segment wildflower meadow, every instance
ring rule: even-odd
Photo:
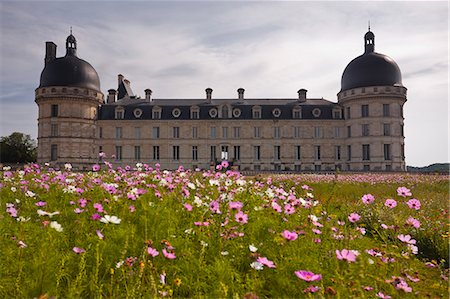
[[[180,167],[175,171],[162,170],[156,165],[138,164],[121,168],[107,162],[94,166],[90,172],[75,172],[68,163],[61,171],[33,164],[15,172],[4,166],[0,182],[0,298],[155,298],[159,297],[212,298],[448,298],[449,221],[448,206],[449,176],[443,175],[373,174],[341,174],[259,175],[248,177],[229,169],[226,161],[214,171],[191,170]]]

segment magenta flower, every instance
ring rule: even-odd
[[[100,230],[96,230],[96,233],[98,237],[102,240],[104,239],[104,235],[102,234]]]
[[[322,234],[321,230],[317,229],[316,230],[315,228],[311,230],[316,234]]]
[[[397,202],[395,200],[391,199],[386,199],[385,203],[383,204],[387,207],[391,208],[391,209],[397,206]]]
[[[210,210],[215,213],[217,214],[221,214],[219,203],[217,200],[210,202]]]
[[[337,250],[334,252],[336,252],[336,256],[338,260],[343,260],[349,262],[355,262],[356,260],[356,258],[359,253],[358,251],[352,250],[342,249],[341,251]]]
[[[152,256],[153,257],[155,257],[159,255],[159,252],[155,249],[151,247],[148,247],[147,250],[148,254]],[[165,250],[164,248],[163,253]],[[166,254],[165,256],[167,257]]]
[[[416,244],[416,240],[412,238],[409,234],[407,235],[400,234],[399,236],[398,234],[398,239],[403,242],[409,244]]]
[[[224,160],[221,162],[222,169],[223,168],[228,168],[229,166],[229,165],[228,161]]]
[[[412,209],[419,210],[421,206],[421,204],[419,200],[413,198],[413,199],[408,200],[407,203],[407,204],[411,210]]]
[[[92,215],[91,218],[93,220],[99,220],[103,217],[97,213],[96,213]]]
[[[381,292],[379,292],[375,295],[379,298],[385,299],[389,299],[392,298],[392,297]]]
[[[169,252],[165,249],[162,250],[164,256],[168,259],[175,259],[176,257],[175,253],[171,252]]]
[[[289,204],[286,204],[284,207],[284,213],[288,215],[293,214],[295,212],[295,208]]]
[[[100,169],[100,165],[96,164],[92,166],[92,170],[95,172],[99,171]]]
[[[240,210],[243,206],[243,203],[241,202],[229,202],[229,208],[232,209]]]
[[[317,286],[309,285],[311,286],[309,286],[302,291],[305,293],[314,293],[320,290],[321,289]]]
[[[245,224],[248,222],[248,215],[244,213],[241,211],[239,211],[235,216],[235,218],[236,222],[240,223]]]
[[[258,257],[257,262],[270,268],[276,268],[276,267],[273,261],[268,260],[266,257]]]
[[[373,195],[369,194],[365,194],[364,196],[363,194],[362,200],[364,204],[368,204],[372,203],[375,199]]]
[[[193,207],[189,204],[187,203],[182,206],[186,209],[186,210],[190,212],[191,210],[192,212]]]
[[[360,220],[360,218],[361,218],[359,214],[355,213],[351,213],[348,217],[349,221],[352,223],[354,223]]]
[[[322,278],[321,274],[315,274],[312,272],[304,270],[299,270],[294,272],[297,277],[305,281],[309,281],[308,282],[321,280]]]
[[[284,230],[281,235],[286,239],[290,241],[296,240],[298,238],[298,234],[295,232],[291,232],[287,230]]]
[[[40,201],[34,204],[37,205],[35,206],[41,207],[46,205],[46,202]]]
[[[420,226],[420,221],[417,220],[417,219],[410,217],[406,220],[406,224],[413,226],[415,228],[419,228]]]
[[[72,249],[75,253],[80,254],[85,252],[85,250],[81,248],[77,247],[73,247],[73,249]]]
[[[96,202],[93,206],[97,211],[97,212],[101,213],[104,212],[102,205],[103,204],[97,203]]]
[[[404,197],[411,196],[412,194],[408,188],[404,187],[400,187],[398,188],[397,189],[397,194],[400,196]]]

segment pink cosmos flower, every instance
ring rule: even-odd
[[[97,211],[97,212],[101,213],[104,212],[102,205],[103,204],[97,203],[96,202],[93,206]]]
[[[309,285],[311,286],[309,286],[302,291],[305,293],[314,293],[320,290],[321,289],[317,286]]]
[[[17,243],[19,247],[19,248],[23,248],[27,247],[27,243],[26,245],[24,242],[20,240],[20,241],[17,242]]]
[[[241,211],[239,211],[235,216],[235,218],[236,222],[240,223],[245,224],[248,222],[248,215],[244,213]]]
[[[221,166],[224,168],[228,168],[229,166],[229,162],[225,160],[224,159],[221,163]]]
[[[284,213],[288,215],[293,214],[295,212],[295,208],[289,204],[286,204],[284,207]]]
[[[152,256],[153,257],[155,257],[159,255],[159,252],[155,249],[151,247],[148,247],[147,250],[148,254]],[[165,250],[164,248],[163,253]],[[166,254],[165,256],[167,257]]]
[[[221,214],[219,203],[217,200],[215,200],[210,203],[210,210],[215,213],[217,214]]]
[[[99,220],[103,217],[97,213],[96,213],[92,215],[91,218],[93,220]]]
[[[100,169],[100,165],[96,164],[92,166],[92,170],[95,172],[99,171]]]
[[[406,224],[413,226],[415,228],[419,228],[420,226],[420,221],[416,220],[415,218],[409,217],[406,222]]]
[[[129,207],[129,211],[132,213],[135,212],[135,206],[134,205],[130,205]]]
[[[366,291],[370,291],[373,290],[373,287],[369,286],[365,286],[363,289]]]
[[[349,221],[352,223],[354,223],[360,220],[360,218],[361,218],[359,214],[355,213],[351,213],[348,217]]]
[[[193,207],[189,204],[187,203],[182,206],[186,209],[186,210],[190,212],[191,210],[192,212]]]
[[[395,284],[395,289],[400,290],[402,290],[406,292],[412,292],[412,288],[402,279],[403,280],[399,280],[401,281]]]
[[[176,257],[175,253],[171,252],[169,252],[165,249],[162,250],[164,256],[168,259],[175,259]]]
[[[104,235],[102,234],[100,230],[96,230],[96,233],[98,237],[102,240],[104,239]]]
[[[337,250],[334,252],[336,252],[336,256],[338,260],[344,260],[350,263],[351,262],[355,262],[356,260],[357,255],[359,254],[357,251],[353,250],[342,249],[341,251]]]
[[[391,208],[391,209],[397,206],[397,202],[395,200],[391,199],[386,199],[385,203],[383,204],[387,207]]]
[[[85,252],[85,250],[81,248],[77,247],[73,247],[73,249],[72,249],[75,253],[80,254]]]
[[[40,201],[34,204],[37,205],[35,206],[41,207],[46,205],[46,202]]]
[[[411,210],[412,209],[419,210],[421,206],[421,204],[419,200],[413,198],[413,199],[408,200],[407,203],[407,204]]]
[[[229,202],[229,208],[232,209],[240,210],[243,206],[243,203],[241,202]]]
[[[368,204],[372,203],[375,199],[373,195],[369,194],[365,194],[364,196],[363,194],[362,200],[364,204]]]
[[[381,292],[379,292],[375,295],[379,298],[385,299],[389,299],[392,298],[392,297]]]
[[[399,236],[398,234],[398,239],[403,242],[409,244],[416,244],[416,240],[412,238],[409,234],[407,235],[400,234]]]
[[[404,187],[401,187],[397,188],[397,193],[398,195],[404,197],[409,196],[413,195],[412,194],[408,188]]]
[[[322,234],[321,230],[317,229],[312,229],[312,231],[316,234]]]
[[[266,257],[258,257],[257,262],[261,263],[261,264],[266,266],[270,268],[276,268],[276,267],[273,261],[268,260]]]
[[[298,238],[298,234],[295,232],[291,232],[287,230],[284,230],[281,235],[286,239],[290,241],[296,240]]]
[[[308,282],[321,280],[322,278],[321,274],[315,274],[312,272],[304,270],[299,270],[294,272],[297,277],[305,281],[309,281]]]
[[[75,211],[74,212],[77,214],[83,213],[85,211],[82,209],[77,208],[73,210]]]
[[[99,152],[98,156],[100,157],[98,158],[105,158],[106,156],[107,155],[103,152]]]

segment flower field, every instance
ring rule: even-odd
[[[3,169],[0,182],[0,298],[138,298],[172,297],[207,298],[418,298],[448,298],[449,255],[449,177],[442,175],[375,174],[335,175],[263,175],[244,177],[238,172],[226,170],[226,164],[216,172],[195,170],[166,171],[144,164],[116,169],[108,161],[103,165],[94,165],[92,172],[73,172],[70,165],[59,171],[33,164],[20,171],[11,171],[7,166]]]

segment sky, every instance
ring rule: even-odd
[[[246,1],[200,1],[129,2],[123,1],[30,1],[10,2],[0,1],[0,136],[6,136],[17,130],[37,138],[37,106],[34,101],[34,91],[39,85],[40,75],[44,66],[45,42],[52,41],[57,44],[57,57],[65,56],[65,41],[72,26],[77,42],[77,55],[92,65],[99,74],[102,92],[106,95],[108,89],[117,89],[117,75],[122,74],[128,79],[135,94],[143,96],[146,88],[152,89],[154,98],[204,98],[207,86],[213,89],[213,98],[237,98],[237,88],[245,88],[245,98],[295,98],[300,87],[308,90],[308,97],[321,98],[336,102],[343,70],[350,61],[364,52],[363,36],[367,32],[369,19],[375,38],[375,51],[389,56],[396,61],[402,72],[403,84],[408,90],[408,99],[404,107],[406,164],[413,166],[424,166],[434,163],[449,162],[449,45],[448,2],[388,1],[315,1]]]

